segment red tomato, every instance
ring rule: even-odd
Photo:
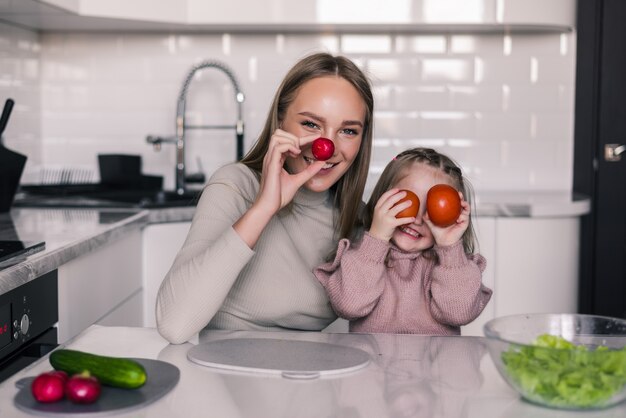
[[[406,192],[406,196],[396,203],[394,206],[406,201],[409,200],[412,202],[412,205],[398,213],[395,218],[412,217],[416,217],[419,211],[420,203],[418,196],[413,192],[409,190],[403,189],[401,191]]]
[[[312,154],[316,159],[321,161],[325,161],[331,158],[334,153],[335,149],[333,141],[327,138],[320,137],[314,140],[312,144]]]
[[[427,198],[427,211],[430,219],[436,226],[443,227],[447,227],[455,223],[461,213],[461,201],[457,190],[446,184],[437,184],[428,191]]]

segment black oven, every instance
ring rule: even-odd
[[[54,270],[0,295],[0,383],[17,372],[48,353],[58,345],[57,330],[55,326],[58,321],[58,272]]]

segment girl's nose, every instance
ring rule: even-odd
[[[424,221],[423,219],[424,213],[425,212],[423,208],[420,208],[417,215],[416,214],[416,218],[414,222],[417,225],[422,225]]]

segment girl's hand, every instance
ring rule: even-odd
[[[372,222],[369,233],[373,237],[386,241],[390,240],[394,231],[398,226],[410,223],[415,221],[415,217],[396,218],[396,215],[411,205],[411,201],[408,200],[396,206],[393,206],[405,196],[407,192],[401,191],[397,188],[392,188],[381,195],[375,206]]]
[[[464,200],[463,195],[460,191],[459,194],[461,201],[461,214],[455,223],[447,227],[439,227],[433,224],[428,216],[427,211],[424,215],[424,221],[426,222],[430,229],[437,245],[440,246],[448,246],[453,244],[460,240],[467,229],[469,225],[470,213],[470,206],[468,202]]]
[[[287,205],[293,198],[298,189],[321,170],[325,163],[321,161],[316,161],[300,173],[290,174],[284,168],[284,164],[287,157],[298,157],[301,153],[301,146],[311,142],[320,135],[315,135],[299,138],[292,134],[278,128],[271,137],[268,149],[263,161],[263,169],[261,177],[260,188],[255,204],[272,215]]]

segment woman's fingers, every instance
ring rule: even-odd
[[[274,146],[273,151],[274,156],[280,157],[284,162],[284,158],[287,154],[294,157],[300,154],[302,151],[291,142],[285,142],[283,143],[279,143]]]
[[[291,176],[294,178],[298,188],[305,184],[309,180],[315,176],[323,167],[326,163],[323,161],[316,161],[311,164],[307,166],[304,170]]]
[[[302,146],[308,144],[312,142],[316,139],[320,137],[320,135],[318,134],[311,134],[313,135],[308,135],[300,138],[298,139],[299,145],[300,146]]]

